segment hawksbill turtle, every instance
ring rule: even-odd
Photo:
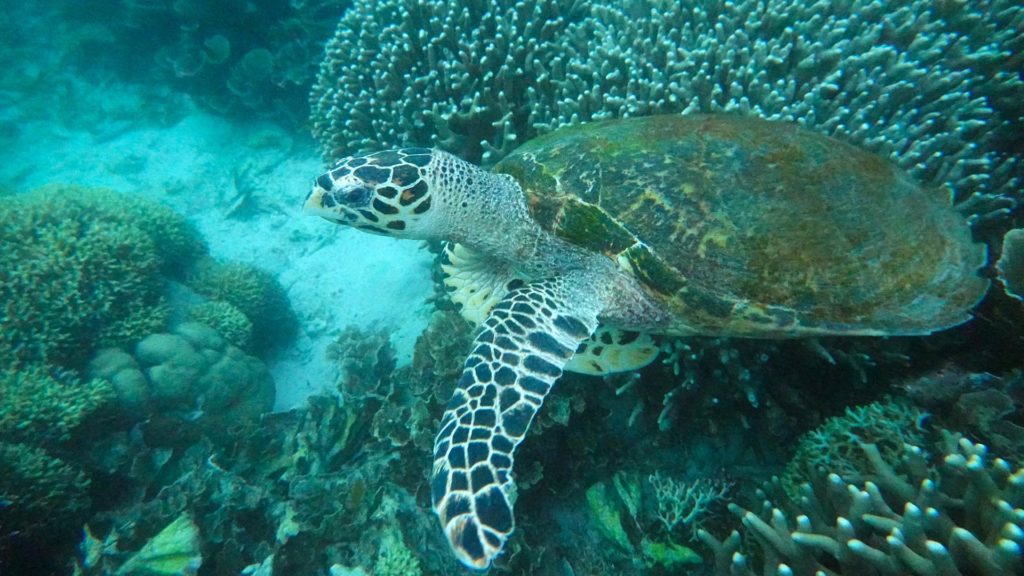
[[[965,322],[988,284],[976,274],[985,256],[943,191],[922,188],[885,160],[843,142],[789,124],[728,115],[665,116],[603,121],[566,127],[524,144],[487,171],[437,149],[406,148],[348,157],[317,178],[303,208],[330,221],[390,237],[447,241],[446,280],[466,317],[480,325],[434,444],[432,505],[456,556],[469,568],[488,568],[513,531],[513,454],[555,382],[566,369],[598,374],[639,368],[658,354],[650,334],[785,338],[825,335],[923,335]]]

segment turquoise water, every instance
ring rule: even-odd
[[[1024,169],[1024,9],[1011,2],[852,1],[848,2],[517,2],[99,0],[4,3],[0,21],[0,574],[399,575],[468,573],[472,564],[496,574],[672,574],[837,573],[1023,574],[1024,280],[1020,204]],[[590,263],[577,271],[554,241],[538,240],[555,265],[503,253],[525,226],[506,226],[523,197],[517,191],[494,209],[456,208],[425,167],[423,189],[393,170],[355,184],[348,171],[317,178],[340,160],[359,176],[356,157],[393,148],[432,147],[489,170],[524,143],[567,125],[658,114],[726,114],[801,126],[827,157],[868,178],[848,144],[895,167],[916,186],[886,213],[862,199],[890,200],[882,187],[830,205],[789,197],[783,213],[820,215],[745,247],[776,246],[775,238],[843,236],[851,256],[813,260],[819,246],[799,245],[745,259],[730,246],[753,225],[728,211],[772,174],[709,193],[687,185],[688,158],[660,157],[639,142],[623,187],[587,169],[604,151],[543,182],[601,206],[607,216],[562,212],[563,236],[633,262],[612,291]],[[479,328],[512,281],[517,317],[488,322],[541,331],[494,346],[522,355],[462,374],[466,356],[490,354]],[[746,291],[770,300],[773,325],[747,339],[719,323],[739,278],[761,277]],[[596,321],[613,328],[630,289],[671,306],[677,333],[668,336],[645,315],[627,327],[650,331],[584,338]],[[725,159],[770,157],[765,170],[792,170],[804,149],[754,150],[739,132],[701,161],[709,175],[747,174]],[[475,397],[474,377],[483,397],[533,394],[538,413],[470,406],[478,421],[456,426],[458,399]],[[843,335],[855,306],[871,307],[885,333]],[[777,329],[796,310],[811,310],[827,329],[819,335]],[[825,203],[832,173],[803,168],[794,180]],[[840,260],[875,270],[845,289],[832,285]],[[426,152],[368,157],[370,166],[425,162]],[[456,439],[471,429],[491,440],[484,464],[465,465],[484,449]],[[885,287],[931,295],[902,306],[876,294]],[[503,188],[484,173],[474,173],[471,200]],[[624,249],[622,234],[637,235],[663,264]],[[550,229],[551,208],[530,189],[532,217]],[[365,227],[337,226],[302,209],[313,185],[320,215]],[[583,340],[586,346],[562,375],[559,356]],[[477,252],[445,254],[442,239],[456,239]],[[917,329],[921,313],[957,319]],[[776,260],[791,266],[772,278],[762,274]],[[880,222],[842,228],[867,212]],[[323,202],[365,202],[353,212]],[[515,515],[505,517],[498,493],[510,499]],[[548,279],[571,289],[545,293]],[[954,263],[936,273],[938,255]],[[606,370],[582,369],[594,357]]]

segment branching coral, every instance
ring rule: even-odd
[[[312,91],[314,132],[329,159],[366,149],[412,144],[439,146],[471,160],[495,161],[523,141],[569,122],[669,112],[739,112],[798,122],[891,156],[922,181],[951,183],[960,200],[980,191],[1015,195],[1024,175],[1018,147],[1021,113],[1020,53],[1024,53],[1024,9],[1009,0],[988,2],[967,11],[954,2],[860,0],[847,3],[772,1],[681,3],[658,0],[590,4],[550,0],[453,3],[392,0],[381,2],[359,1],[343,16]]]
[[[343,16],[320,69],[317,84],[311,95],[314,131],[329,159],[361,150],[415,143],[440,146],[474,161],[486,156],[494,161],[534,134],[531,123],[550,121],[548,109],[529,106],[531,93],[548,97],[550,90],[542,86],[545,66],[567,42],[567,25],[585,15],[587,9],[557,0],[452,3],[436,1],[387,0],[382,2],[357,1]]]
[[[727,486],[714,480],[702,479],[692,483],[680,482],[660,474],[650,475],[644,484],[637,475],[619,472],[606,482],[598,482],[586,490],[586,499],[592,524],[603,537],[614,545],[613,550],[604,550],[606,554],[611,553],[612,558],[626,554],[629,563],[636,567],[677,569],[686,564],[700,563],[699,556],[690,548],[672,541],[671,533],[676,524],[684,522],[695,525],[698,518],[708,513],[710,504],[722,496]],[[673,525],[662,525],[663,533],[653,534],[659,522]],[[680,514],[669,522],[667,517],[672,514]]]
[[[190,257],[206,249],[182,218],[159,205],[101,190],[53,186],[7,199],[0,210],[0,287],[0,363],[9,366],[43,363],[78,368],[96,346],[125,344],[163,327],[167,313],[163,300],[163,271],[187,264]]]
[[[163,301],[163,280],[160,273],[172,274],[188,266],[207,247],[186,220],[164,206],[103,190],[51,185],[29,194],[11,197],[0,210],[0,233],[5,249],[0,256],[0,301],[4,302],[0,323],[0,357],[9,365],[40,362],[76,367],[96,345],[125,344],[162,327],[167,314]]]
[[[99,410],[114,400],[115,396],[110,384],[101,380],[79,381],[67,374],[58,380],[39,368],[34,367],[21,371],[8,370],[0,372],[0,428],[4,441],[18,441],[40,445],[68,441],[74,430]]]
[[[649,475],[648,480],[654,492],[657,517],[669,534],[679,526],[689,527],[695,534],[701,517],[707,514],[712,504],[725,498],[731,484],[710,478],[701,478],[691,482],[681,481],[659,473]]]
[[[197,264],[187,282],[189,287],[211,300],[226,302],[242,312],[252,324],[252,347],[259,353],[265,353],[290,343],[298,329],[298,321],[283,288],[274,276],[252,265],[234,262],[224,263],[208,257]]]
[[[923,449],[907,444],[900,459],[886,461],[873,443],[861,446],[870,465],[863,483],[848,483],[837,474],[828,475],[825,487],[817,490],[807,483],[803,486],[799,500],[773,506],[766,498],[761,515],[732,505],[731,509],[741,517],[746,533],[759,545],[765,570],[782,574],[805,574],[820,573],[869,575],[894,574],[914,574],[922,576],[937,574],[1012,574],[1024,569],[1024,512],[1024,469],[1013,470],[1006,461],[988,456],[986,446],[947,434],[938,449],[945,456],[939,465],[931,467]],[[714,552],[716,569],[721,574],[755,574],[754,559],[740,552],[741,536],[735,531],[723,542],[703,531],[699,535]]]
[[[88,493],[89,479],[79,470],[49,454],[41,448],[25,444],[2,441],[0,445],[0,520],[0,538],[4,539],[17,531],[39,534],[49,529],[61,532],[81,521],[90,504]]]

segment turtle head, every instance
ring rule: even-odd
[[[402,238],[433,238],[432,228],[436,227],[432,221],[431,169],[436,152],[423,148],[404,148],[345,158],[335,164],[332,169],[316,178],[314,185],[304,204],[304,210],[334,222],[374,233]]]
[[[345,158],[317,178],[304,204],[304,210],[334,222],[374,233],[400,238],[462,242],[492,255],[517,245],[511,238],[534,225],[530,219],[522,190],[510,176],[491,173],[443,151],[420,148],[404,148]]]

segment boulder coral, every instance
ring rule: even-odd
[[[191,322],[178,325],[172,332],[151,334],[137,343],[131,354],[119,349],[104,350],[93,359],[88,368],[90,376],[110,382],[123,408],[140,414],[158,410],[165,415],[177,414],[181,418],[196,418],[208,429],[214,430],[227,424],[242,425],[253,421],[273,407],[275,385],[264,363],[229,343],[216,331],[205,325]]]

